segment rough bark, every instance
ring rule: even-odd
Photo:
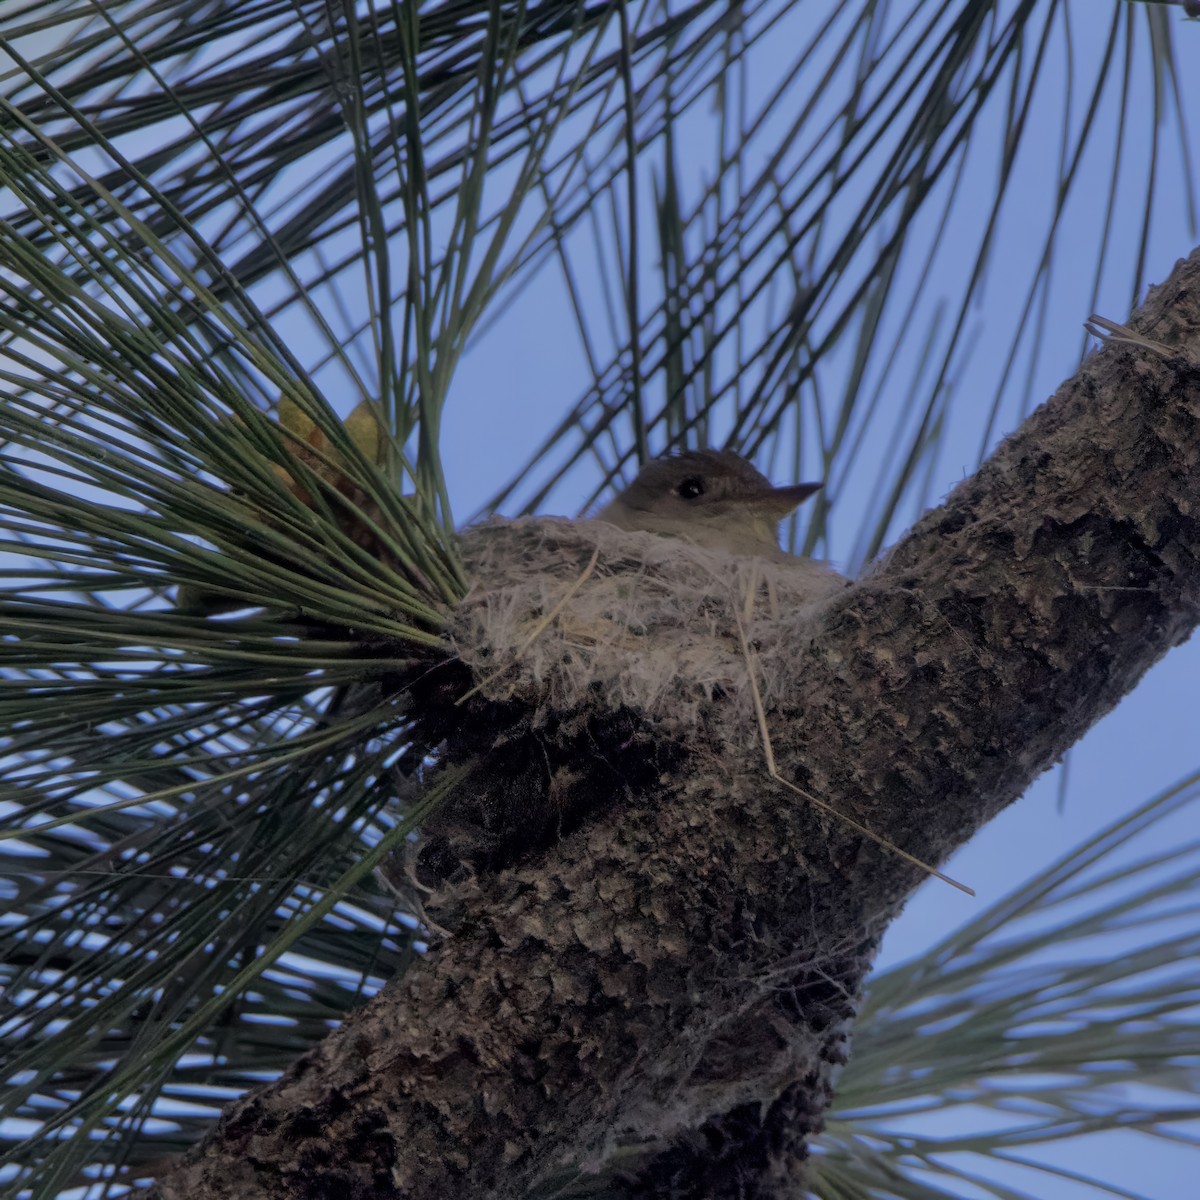
[[[637,737],[670,739],[676,750],[656,787],[635,786],[543,854],[486,877],[455,936],[352,1017],[275,1084],[230,1106],[214,1133],[158,1183],[162,1198],[522,1197],[562,1172],[599,1163],[618,1145],[624,1176],[609,1194],[714,1197],[800,1195],[806,1138],[820,1127],[845,1050],[856,995],[881,933],[923,875],[907,862],[767,778],[744,690],[718,685],[696,713],[687,739],[659,713],[636,713]],[[916,856],[937,863],[1016,797],[1198,622],[1200,591],[1200,251],[1150,296],[1131,324],[1175,353],[1111,344],[1100,351],[866,577],[800,620],[776,622],[758,642],[776,755],[782,775]],[[593,529],[547,524],[530,528],[578,576],[598,543]],[[602,542],[600,570],[618,574],[630,561]]]

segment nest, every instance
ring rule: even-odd
[[[715,695],[743,697],[747,703],[736,706],[744,718],[752,715],[742,633],[771,660],[770,648],[783,633],[794,641],[798,622],[846,586],[846,580],[824,564],[802,557],[779,563],[700,548],[680,539],[622,530],[598,521],[538,519],[488,523],[464,534],[463,554],[474,582],[450,630],[455,652],[480,681],[479,692],[495,702],[520,701],[539,719],[578,709],[633,710],[667,736],[687,736]],[[768,707],[775,697],[770,677],[758,681]]]
[[[702,549],[680,539],[618,529],[601,522],[538,518],[481,525],[463,534],[463,557],[473,581],[449,628],[458,683],[440,688],[441,704],[426,694],[416,707],[417,720],[441,736],[445,761],[477,763],[469,784],[429,824],[414,874],[432,890],[529,857],[576,828],[592,813],[624,803],[666,783],[684,759],[726,754],[735,744],[743,755],[756,744],[754,687],[767,711],[796,688],[795,652],[807,617],[846,586],[846,580],[822,564],[801,558],[778,562]]]

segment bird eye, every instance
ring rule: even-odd
[[[689,500],[695,499],[704,494],[706,490],[703,479],[696,477],[689,477],[681,482],[676,489],[676,493],[682,498]]]

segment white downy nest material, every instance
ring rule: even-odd
[[[754,720],[754,704],[741,631],[755,649],[757,685],[766,709],[794,692],[802,654],[811,642],[804,630],[813,612],[849,584],[825,564],[795,557],[778,562],[703,549],[681,539],[619,529],[595,520],[530,519],[488,522],[463,534],[463,555],[474,584],[459,608],[450,633],[458,654],[482,683],[478,690],[490,701],[523,701],[538,716],[605,707],[635,709],[665,732],[686,732],[717,693],[732,701],[737,723]]]

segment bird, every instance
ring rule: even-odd
[[[777,562],[796,561],[778,545],[781,520],[824,485],[818,482],[776,487],[745,458],[729,450],[697,449],[648,461],[629,485],[595,515],[594,519],[631,531],[638,530],[687,539],[697,546],[730,554],[755,556]]]

